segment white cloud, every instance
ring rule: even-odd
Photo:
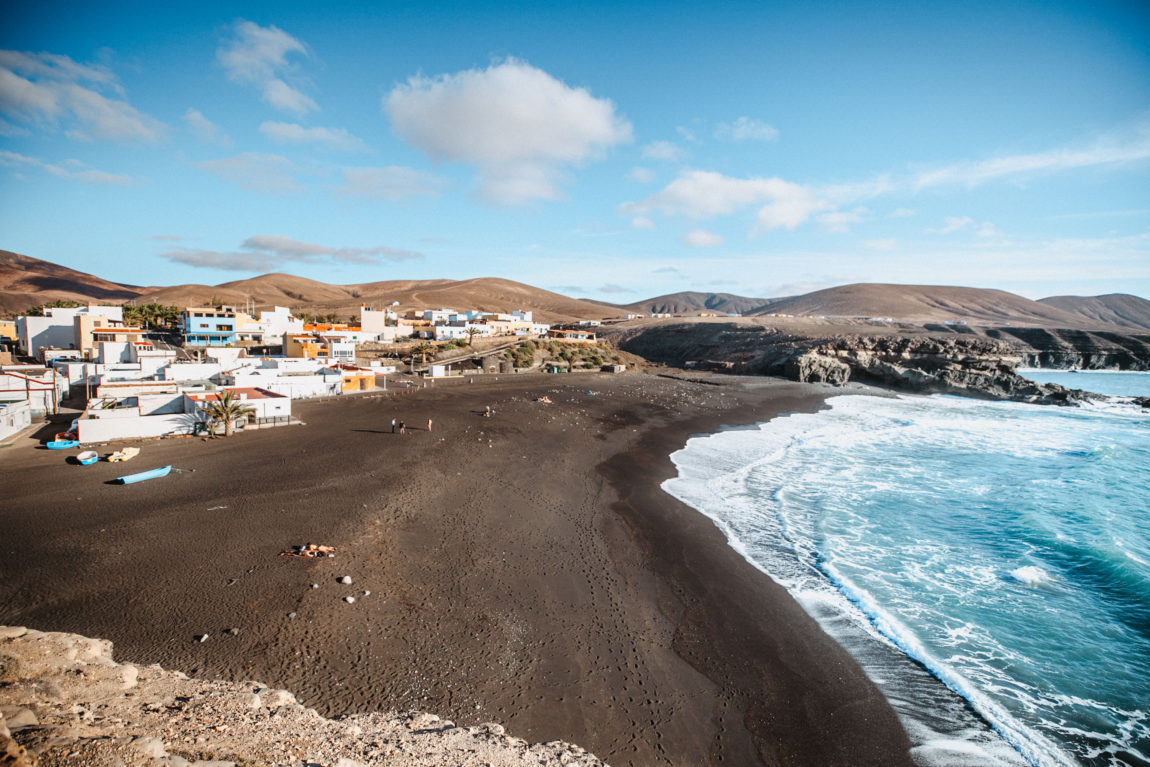
[[[308,128],[291,123],[266,121],[259,126],[260,133],[278,144],[313,144],[325,149],[353,152],[363,152],[368,153],[372,151],[362,140],[341,129],[318,127]]]
[[[189,108],[181,119],[189,126],[189,130],[199,139],[223,147],[231,146],[232,140],[223,130],[209,120],[197,109]]]
[[[319,108],[316,103],[296,86],[290,85],[283,78],[294,78],[297,70],[287,57],[293,54],[307,58],[310,52],[303,43],[275,26],[261,27],[253,22],[240,20],[233,27],[233,36],[217,48],[217,59],[231,80],[258,88],[264,101],[277,109],[301,115]]]
[[[10,118],[37,127],[57,127],[63,123],[67,137],[85,141],[111,140],[155,142],[163,135],[165,125],[136,109],[120,98],[110,97],[100,91],[108,91],[118,97],[123,95],[123,90],[110,70],[102,67],[78,64],[68,57],[45,53],[35,54],[1,50],[0,55],[0,110]]]
[[[779,131],[772,126],[762,121],[744,116],[740,116],[734,123],[721,123],[716,127],[715,134],[716,138],[738,141],[754,140],[759,141],[773,141],[778,137]]]
[[[0,166],[15,167],[32,167],[37,168],[59,178],[76,181],[87,184],[125,186],[135,185],[139,180],[129,175],[117,174],[91,169],[78,160],[66,160],[60,165],[47,163],[35,158],[8,151],[0,150]]]
[[[891,212],[887,217],[895,219],[912,217],[916,215],[917,211],[909,208],[901,207]]]
[[[645,230],[651,230],[655,229],[655,225],[653,221],[646,217],[640,216],[633,218],[631,224],[634,229]]]
[[[559,198],[564,171],[602,156],[606,149],[631,140],[632,125],[618,114],[612,101],[594,97],[584,88],[573,88],[525,62],[510,59],[481,70],[475,69],[430,78],[419,75],[396,87],[383,98],[383,109],[401,138],[436,161],[465,163],[477,169],[481,194],[491,202],[510,205]]]
[[[625,175],[625,180],[645,184],[652,183],[656,177],[654,171],[644,167],[635,167]]]
[[[973,219],[969,217],[960,217],[953,216],[944,218],[944,227],[927,229],[926,232],[930,234],[950,234],[964,229],[974,223]]]
[[[983,222],[976,233],[978,237],[985,238],[995,237],[1001,234],[992,222]]]
[[[256,235],[245,240],[238,251],[217,251],[179,247],[159,254],[160,258],[197,267],[241,271],[267,271],[279,269],[287,262],[375,264],[385,261],[397,262],[424,258],[421,253],[382,246],[363,248],[338,248],[300,241],[281,235]]]
[[[837,233],[848,233],[851,225],[864,222],[869,211],[865,208],[860,207],[850,211],[835,211],[824,213],[818,216],[818,221],[828,232]]]
[[[615,284],[605,284],[599,288],[599,292],[610,294],[627,293],[631,293],[635,291]]]
[[[982,161],[958,164],[919,173],[913,180],[913,189],[918,190],[945,185],[962,185],[973,187],[995,179],[1045,172],[1051,172],[1103,165],[1126,163],[1150,159],[1150,122],[1142,122],[1131,131],[1117,132],[1102,136],[1090,145],[1079,148],[1064,147],[1030,154],[1009,155]]]
[[[199,168],[232,182],[250,191],[275,195],[280,195],[304,190],[303,186],[296,181],[294,177],[301,169],[286,158],[278,155],[254,153],[248,152],[233,157],[197,163]]]
[[[651,159],[674,162],[683,159],[686,155],[686,151],[681,147],[669,141],[660,140],[649,143],[642,148],[641,153],[644,158]]]
[[[343,184],[339,191],[344,196],[361,197],[394,201],[420,196],[438,196],[447,185],[446,181],[435,176],[406,167],[389,166],[387,167],[367,167],[345,168],[343,172]]]
[[[777,178],[735,178],[711,171],[685,171],[658,193],[642,201],[625,203],[618,208],[622,214],[644,216],[655,210],[667,216],[681,216],[699,220],[734,214],[750,207],[766,204],[758,211],[753,232],[765,232],[779,228],[793,229],[807,220],[815,213],[832,207],[809,188]]]
[[[684,140],[695,144],[698,140],[693,131],[683,126],[678,126],[676,129],[677,134]]]
[[[685,233],[682,238],[683,243],[689,247],[696,248],[710,248],[719,246],[723,244],[724,240],[722,236],[701,228],[697,228]]]
[[[895,238],[872,239],[864,242],[864,246],[867,250],[878,251],[892,251],[898,248],[898,242]]]

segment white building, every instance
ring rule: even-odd
[[[76,336],[75,327],[77,317],[86,317],[99,316],[116,323],[122,323],[123,319],[122,307],[117,306],[91,305],[83,307],[57,307],[44,309],[44,316],[19,316],[16,321],[17,339],[23,354],[36,357],[40,349],[53,347],[67,349],[76,348]]]
[[[30,404],[27,400],[11,401],[0,400],[0,439],[6,439],[31,425],[31,409]]]

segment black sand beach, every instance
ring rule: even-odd
[[[305,424],[214,439],[140,441],[141,455],[130,464],[80,467],[28,440],[1,450],[0,622],[112,639],[119,659],[162,665],[204,677],[258,680],[294,691],[302,702],[328,715],[375,710],[425,709],[463,724],[498,720],[519,738],[574,741],[613,764],[910,765],[907,738],[892,711],[855,662],[778,586],[740,558],[710,521],[662,492],[658,484],[675,470],[668,457],[690,435],[820,406],[820,389],[764,379],[721,377],[690,381],[629,372],[623,375],[518,376],[443,384],[418,391],[294,403]],[[105,484],[115,476],[171,463],[179,472],[129,487]],[[334,559],[281,558],[280,551],[307,542],[336,546]],[[391,434],[393,416],[408,423],[408,434]]]

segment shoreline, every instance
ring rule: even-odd
[[[297,405],[308,426],[211,440],[144,442],[144,462],[170,462],[184,472],[125,490],[92,481],[117,472],[115,466],[69,467],[40,450],[5,454],[18,470],[2,480],[15,504],[0,517],[10,534],[0,575],[13,586],[0,600],[0,622],[111,638],[122,657],[213,678],[256,679],[291,690],[326,716],[389,709],[422,709],[466,723],[496,720],[521,738],[575,742],[612,764],[910,764],[909,742],[889,705],[851,657],[779,586],[744,560],[709,519],[663,492],[659,484],[675,472],[669,456],[693,434],[759,422],[784,412],[818,409],[828,389],[762,379],[719,377],[718,387],[630,372],[620,376],[501,376],[500,380]],[[280,550],[304,541],[337,546],[336,559],[302,561],[277,556]],[[421,428],[403,436],[389,434],[385,423],[396,414]],[[344,573],[355,579],[351,588],[334,583]],[[497,411],[491,420],[479,415],[488,404]]]

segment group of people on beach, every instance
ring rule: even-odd
[[[406,423],[393,417],[391,420],[391,433],[395,434],[395,433],[406,434]],[[429,433],[432,431],[433,421],[430,417],[427,421],[426,429]]]

